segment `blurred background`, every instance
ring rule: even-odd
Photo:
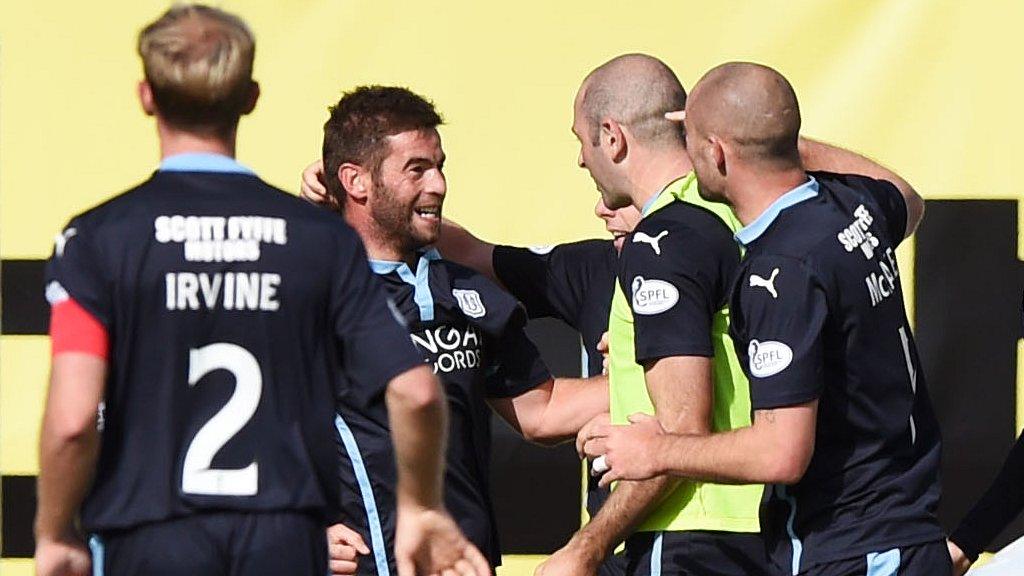
[[[300,170],[318,156],[326,110],[346,90],[362,84],[401,84],[433,100],[447,121],[442,130],[449,187],[445,213],[491,242],[547,245],[605,234],[592,209],[598,197],[590,177],[575,165],[578,146],[570,131],[573,96],[588,71],[622,52],[647,52],[670,64],[688,89],[708,68],[728,60],[751,60],[774,66],[791,80],[801,100],[805,134],[842,145],[876,158],[909,179],[929,202],[922,230],[900,250],[901,271],[931,394],[942,423],[945,441],[943,523],[950,528],[990,481],[1024,422],[1024,375],[1021,344],[1022,253],[1019,168],[1024,159],[1022,93],[1024,4],[1011,0],[968,3],[942,0],[740,2],[563,0],[502,3],[463,1],[248,0],[213,3],[246,18],[257,37],[256,72],[263,93],[255,112],[241,122],[238,157],[272,184],[297,191]],[[160,161],[153,121],[142,114],[134,92],[142,70],[135,52],[136,32],[170,5],[148,0],[25,2],[0,2],[0,241],[2,300],[0,355],[1,573],[30,575],[37,438],[48,366],[47,313],[42,294],[42,267],[56,234],[73,215],[145,179]],[[570,447],[549,451],[524,445],[501,429],[495,452],[494,481],[508,575],[528,575],[537,560],[563,543],[580,522],[580,467]],[[559,325],[541,324],[531,328],[557,372],[578,373],[578,338]],[[998,543],[1024,533],[1020,519]]]

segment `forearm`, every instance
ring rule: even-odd
[[[656,468],[666,474],[700,481],[724,484],[776,483],[790,484],[797,481],[802,470],[797,473],[789,455],[788,447],[780,446],[777,440],[761,433],[753,427],[745,427],[730,431],[708,435],[690,435],[666,434],[658,438],[658,444],[652,452],[657,460]]]
[[[892,182],[902,192],[912,188],[906,181],[893,171],[866,157],[855,152],[802,136],[799,141],[799,149],[804,168],[810,171],[822,171],[855,174]]]
[[[595,516],[574,535],[570,545],[584,545],[590,547],[603,557],[611,553],[618,544],[625,540],[672,491],[679,485],[680,481],[666,476],[662,476],[642,481],[621,481]]]
[[[52,418],[46,418],[41,434],[40,455],[40,469],[37,482],[38,500],[35,530],[37,539],[52,539],[60,537],[72,529],[77,512],[87,493],[92,481],[99,450],[99,434],[95,427],[80,434],[70,436],[58,433]]]
[[[446,446],[447,426],[446,403],[440,385],[426,367],[419,367],[398,376],[389,385],[386,398],[397,469],[399,505],[408,505],[425,508],[436,508],[441,506],[442,501],[444,458]]]
[[[98,408],[103,399],[107,367],[106,360],[95,355],[77,352],[68,352],[55,355],[52,362],[50,381],[40,434],[38,489],[38,500],[35,524],[36,536],[40,539],[60,538],[72,530],[77,513],[91,485],[99,452],[100,434],[97,428]]]
[[[535,426],[534,440],[549,443],[554,443],[574,439],[583,426],[595,417],[609,411],[609,393],[607,376],[599,376],[585,379],[567,378],[556,378],[549,398]]]
[[[478,238],[461,226],[450,220],[443,218],[439,238],[435,246],[441,253],[444,258],[470,268],[500,284],[494,270],[492,261],[494,245]]]

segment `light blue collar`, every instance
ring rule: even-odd
[[[748,245],[761,237],[777,218],[782,211],[799,203],[817,196],[819,192],[819,184],[813,176],[808,175],[809,180],[786,193],[773,202],[766,210],[751,223],[737,231],[735,235],[736,240],[744,246]]]
[[[442,259],[439,253],[436,249],[431,248],[421,253],[417,265],[417,269],[414,274],[406,262],[369,259],[370,265],[373,272],[379,275],[383,275],[396,272],[404,282],[414,287],[414,299],[420,310],[420,317],[422,321],[432,321],[434,317],[434,300],[429,288],[429,265],[431,261]]]
[[[653,195],[643,206],[641,210],[641,216],[644,217],[648,214],[661,195],[667,187],[657,194]]]
[[[238,162],[234,159],[223,155],[211,153],[181,153],[164,158],[159,167],[160,172],[207,172],[255,175],[254,171]]]

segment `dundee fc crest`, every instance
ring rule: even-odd
[[[453,289],[452,293],[462,311],[468,316],[474,318],[478,318],[483,317],[486,313],[486,309],[482,301],[479,293],[475,290],[467,290]]]

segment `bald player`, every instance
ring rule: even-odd
[[[949,575],[950,560],[936,516],[940,439],[903,303],[895,249],[919,225],[924,202],[906,182],[879,168],[874,177],[807,171],[799,153],[800,110],[792,87],[776,70],[750,63],[729,63],[713,69],[696,85],[686,109],[687,142],[702,197],[729,205],[744,226],[735,236],[747,251],[731,293],[732,337],[750,383],[753,425],[708,436],[673,433],[655,420],[637,415],[632,426],[604,429],[585,447],[588,454],[604,454],[611,469],[602,481],[647,478],[667,473],[691,479],[769,484],[761,521],[774,566],[780,573],[826,575]]]
[[[642,217],[621,248],[609,322],[609,365],[611,422],[625,425],[627,416],[638,411],[655,415],[666,429],[689,434],[705,434],[750,425],[747,385],[726,333],[728,283],[740,261],[740,251],[732,238],[735,221],[726,206],[709,203],[698,196],[680,125],[665,119],[664,113],[684,107],[687,95],[675,74],[661,60],[642,54],[625,54],[604,64],[587,75],[575,99],[573,130],[580,142],[579,165],[589,171],[607,209],[634,206]],[[758,509],[763,487],[701,484],[663,477],[640,482],[620,482],[595,517],[537,571],[540,575],[589,574],[608,551],[625,538],[629,574],[765,575],[767,560],[759,532]]]

